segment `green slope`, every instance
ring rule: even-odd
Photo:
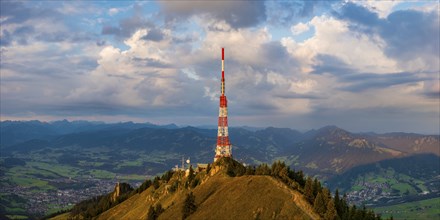
[[[388,217],[393,216],[394,219],[435,219],[440,219],[440,198],[432,198],[434,199],[420,200],[422,201],[409,202],[402,204],[380,207],[374,209],[376,213],[380,213],[384,217]]]

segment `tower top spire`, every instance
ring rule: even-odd
[[[225,93],[225,84],[224,69],[225,65],[224,60],[224,48],[222,48],[222,72],[221,87],[221,94],[224,95]]]

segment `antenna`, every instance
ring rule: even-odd
[[[214,163],[218,158],[225,157],[232,157],[232,146],[229,140],[228,127],[228,122],[227,115],[228,117],[227,99],[225,95],[225,72],[224,74],[225,64],[224,59],[225,55],[224,48],[222,48],[222,64],[221,68],[222,72],[221,85],[221,90],[219,110],[218,125],[217,145],[215,151],[216,153],[214,159]]]
[[[184,156],[182,156],[182,167],[181,167],[183,171],[185,169],[184,164]]]

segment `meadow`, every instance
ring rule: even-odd
[[[394,219],[403,219],[401,220],[408,219],[440,219],[440,198],[433,198],[419,201],[409,202],[402,204],[374,208],[374,211],[381,214],[382,216],[387,218],[393,216]]]

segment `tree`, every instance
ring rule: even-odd
[[[302,187],[306,186],[305,185],[306,179],[305,181],[304,174],[301,170],[295,173],[294,174],[294,180]]]
[[[330,199],[327,204],[327,205],[326,209],[327,208],[324,218],[327,220],[335,220],[337,216],[337,213],[334,202],[332,199]]]
[[[338,216],[341,217],[343,213],[342,212],[341,202],[340,199],[339,195],[339,191],[340,190],[336,189],[334,199],[334,203]]]
[[[307,179],[305,183],[304,190],[304,194],[306,198],[309,202],[310,204],[314,204],[313,203],[315,199],[314,195],[313,194],[313,182],[311,177],[307,177]]]
[[[320,193],[322,190],[321,184],[320,181],[319,182],[317,178],[315,178],[313,182],[313,195],[316,197],[319,191]]]
[[[156,205],[155,210],[157,217],[165,211],[160,203]]]
[[[153,208],[153,206],[150,206],[149,211],[148,209],[147,220],[156,220],[159,216],[162,212],[163,214],[164,209],[163,209],[161,204],[160,203],[158,204]]]
[[[153,220],[157,219],[155,217],[155,211],[152,205],[151,205],[148,210],[147,217],[146,219],[149,220]]]
[[[270,175],[271,171],[271,170],[268,166],[268,165],[264,163],[262,164],[261,164],[256,168],[255,175]]]
[[[280,173],[283,168],[286,167],[285,163],[280,161],[277,161],[273,163],[271,167],[271,175],[274,176],[280,176]]]
[[[325,202],[323,194],[320,192],[319,191],[315,199],[314,204],[314,209],[319,215],[324,216],[326,212],[326,208],[327,204],[325,204]]]
[[[156,176],[153,181],[153,185],[154,189],[158,189],[160,186],[160,181],[159,183],[160,178]]]
[[[147,181],[143,182],[141,186],[135,190],[137,192],[135,193],[140,193],[144,191],[146,189],[152,185],[152,184],[151,180],[145,180]]]
[[[186,219],[189,216],[196,211],[197,208],[195,202],[195,197],[191,191],[186,197],[183,205],[182,214],[182,219]]]
[[[191,188],[195,188],[200,182],[199,178],[194,178],[190,185]]]
[[[192,167],[192,165],[190,165],[189,169],[188,178],[188,182],[191,183],[195,177],[195,173]]]
[[[211,169],[211,164],[208,164],[206,170],[206,172],[208,175]]]
[[[342,218],[340,219],[349,219],[350,215],[350,208],[347,202],[347,196],[344,192],[342,199],[338,200],[340,201],[339,206],[341,210],[341,213],[338,215]]]
[[[351,219],[355,219],[355,216],[357,212],[357,208],[356,205],[354,205],[350,207],[349,210],[349,218]]]
[[[166,172],[162,175],[161,179],[165,181],[166,182],[168,182],[172,177],[174,173],[172,170],[170,170]]]
[[[289,173],[289,168],[285,166],[286,167],[284,167],[280,170],[278,175],[284,182],[289,183],[291,181],[288,175]]]
[[[325,188],[322,188],[322,194],[324,199],[324,203],[327,204],[328,204],[329,200],[331,200],[331,196],[330,192],[327,188],[323,187]]]
[[[246,175],[255,175],[255,167],[250,165],[246,166],[245,176]]]

